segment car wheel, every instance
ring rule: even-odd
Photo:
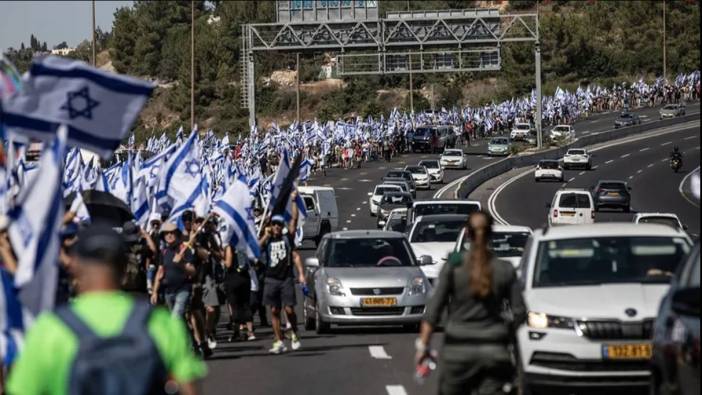
[[[310,316],[309,311],[308,313],[309,305],[309,298],[305,297],[303,303],[303,313],[304,329],[310,331],[315,329],[316,325],[314,317]]]
[[[330,328],[330,324],[323,321],[319,313],[320,309],[318,303],[315,307],[315,320],[316,326],[315,324],[316,333],[319,334],[324,334],[329,332]]]

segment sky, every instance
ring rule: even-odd
[[[74,47],[85,39],[91,38],[92,12],[91,1],[85,0],[83,1],[0,1],[0,51],[4,51],[10,47],[19,48],[22,41],[28,47],[30,40],[30,35],[34,34],[41,43],[46,41],[49,49],[65,40],[70,47]],[[96,1],[96,24],[102,31],[111,31],[115,10],[122,7],[132,5],[134,1]]]

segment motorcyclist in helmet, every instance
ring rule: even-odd
[[[681,153],[678,146],[674,146],[673,150],[670,155],[670,158],[673,159],[679,159],[681,162],[682,160],[682,151]]]

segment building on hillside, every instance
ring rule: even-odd
[[[50,51],[52,55],[66,56],[75,51],[75,48],[62,48],[60,49],[53,49]]]

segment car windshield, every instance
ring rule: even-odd
[[[622,190],[626,189],[626,188],[625,184],[621,183],[615,183],[609,182],[611,183],[601,183],[599,188],[606,189]]]
[[[490,247],[494,254],[499,257],[510,257],[521,256],[523,252],[528,239],[530,235],[528,232],[493,232],[490,242]]]
[[[376,187],[375,192],[374,190],[374,195],[384,195],[385,193],[392,192],[398,192],[402,189],[399,186],[395,187],[385,186],[383,187]]]
[[[408,171],[414,174],[426,174],[426,171],[424,167],[422,166],[409,166],[405,169]]]
[[[542,161],[539,163],[539,167],[543,169],[558,169],[559,167],[559,163],[556,161]]]
[[[623,114],[621,114],[620,118],[624,119],[628,118],[632,118],[632,115],[627,113]]]
[[[585,151],[584,150],[580,150],[572,149],[574,150],[570,150],[566,153],[569,155],[584,155],[585,153]]]
[[[333,239],[331,240],[324,266],[329,267],[364,267],[405,266],[415,266],[404,239],[405,238],[368,238],[346,239]]]
[[[429,134],[430,129],[426,128],[418,128],[420,129],[416,129],[413,136],[422,137]]]
[[[673,110],[677,109],[677,106],[673,105],[668,105],[663,108],[669,110]]]
[[[689,247],[685,239],[669,237],[592,237],[586,238],[545,241],[540,243],[534,270],[533,287],[551,287],[581,285],[592,285],[614,283],[668,283],[682,258],[688,253]]]
[[[504,145],[508,144],[508,140],[504,138],[494,138],[490,143],[490,144],[497,145]]]
[[[458,236],[466,221],[462,219],[459,220],[443,221],[437,223],[435,222],[421,222],[416,225],[412,233],[410,242],[413,243],[440,242],[446,242],[455,243]]]
[[[391,193],[387,193],[383,195],[381,203],[396,204],[407,204],[411,202],[410,196],[405,194]]]
[[[437,161],[423,161],[419,164],[429,169],[437,169],[441,167]]]
[[[558,131],[567,131],[569,130],[568,126],[557,126],[553,128],[553,130]]]
[[[407,188],[408,188],[407,184],[403,181],[404,182],[387,182],[398,186],[399,186],[403,192],[408,192]]]
[[[416,219],[420,216],[442,214],[461,214],[468,215],[474,212],[479,211],[480,207],[476,204],[472,203],[424,203],[418,204],[414,207],[414,215]]]
[[[642,223],[657,224],[666,225],[671,227],[677,229],[679,228],[679,224],[677,219],[671,217],[661,216],[652,216],[648,217],[643,217],[639,219],[638,223]]]
[[[528,130],[530,129],[530,125],[528,124],[516,124],[515,127],[515,129],[522,130]]]
[[[400,171],[391,171],[386,174],[387,179],[388,178],[404,178],[404,172]]]
[[[448,151],[448,150],[443,153],[444,156],[461,156],[464,154],[460,151]]]
[[[590,200],[587,194],[581,193],[565,193],[561,195],[558,206],[561,208],[591,208]]]

